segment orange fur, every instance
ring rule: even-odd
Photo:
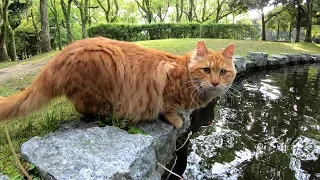
[[[157,50],[142,47],[132,43],[113,40],[99,37],[81,40],[69,45],[47,64],[30,87],[16,95],[8,97],[0,97],[0,120],[7,120],[20,116],[24,116],[38,109],[57,96],[66,96],[74,105],[77,111],[84,115],[95,114],[106,116],[114,112],[116,116],[128,119],[132,124],[142,120],[150,120],[155,118],[162,112],[169,122],[178,128],[183,124],[178,112],[182,110],[194,109],[205,106],[208,102],[220,95],[231,85],[236,73],[232,59],[233,49],[228,47],[224,52],[215,52],[206,48],[205,43],[198,45],[198,49],[182,56],[178,56]],[[227,74],[219,77],[220,69],[227,69]],[[205,74],[203,68],[211,68],[211,74]],[[219,83],[216,88],[211,85]],[[219,86],[226,88],[221,90]]]

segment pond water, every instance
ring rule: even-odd
[[[198,111],[193,114],[193,129],[195,133],[191,136],[186,155],[187,165],[183,174],[186,179],[306,179],[320,179],[320,73],[320,65],[310,65],[292,66],[274,70],[262,70],[258,72],[251,72],[237,79],[234,83],[236,87],[231,96],[220,100],[217,104],[213,103],[207,107]],[[213,125],[198,129],[199,124],[206,125],[211,123],[213,120]]]

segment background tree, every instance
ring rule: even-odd
[[[312,17],[313,11],[313,0],[306,0],[306,12],[305,10],[306,14],[306,33],[305,42],[312,42],[312,34],[311,36],[312,30],[312,19],[313,15]]]
[[[41,24],[40,41],[40,48],[42,53],[48,52],[52,50],[51,48],[50,37],[49,26],[48,17],[47,4],[47,0],[40,0],[40,4]]]
[[[67,0],[67,3],[65,3],[65,0],[60,0],[60,4],[63,12],[65,23],[65,25],[64,25],[67,31],[67,41],[69,45],[73,40],[72,34],[71,25],[70,19],[71,11],[72,0]]]
[[[164,22],[166,17],[167,17],[169,8],[172,2],[170,1],[172,0],[164,0],[162,1],[155,1],[154,5],[153,6],[156,17],[160,22]]]
[[[114,1],[110,2],[111,0],[107,0],[106,3],[106,8],[104,4],[105,1],[99,0],[97,0],[98,3],[100,7],[101,7],[105,14],[105,18],[107,22],[111,22],[112,23],[116,21],[118,16],[119,8],[118,2],[117,0],[113,0]],[[111,7],[115,6],[114,7],[114,8]]]
[[[265,17],[264,8],[270,5],[271,5],[269,1],[270,0],[249,0],[248,3],[249,10],[250,9],[257,10],[261,16],[262,32],[262,40],[265,41],[266,41],[266,23],[272,18],[283,11],[285,9],[283,8],[278,11],[274,12],[267,17],[267,18]],[[279,2],[274,0],[273,5],[275,5]]]
[[[137,3],[140,13],[141,11],[142,16],[146,21],[147,23],[151,23],[153,20],[153,16],[154,12],[151,7],[152,6],[151,4],[151,0],[145,0],[139,1],[141,0],[135,0],[136,4]]]
[[[189,2],[188,4],[187,11],[185,11],[185,13],[189,22],[192,22],[194,18],[193,11],[194,13],[196,6],[195,8],[195,4],[194,0],[190,0],[187,2]]]
[[[182,18],[184,9],[184,0],[176,0],[175,5],[176,17],[175,21],[176,19],[176,22],[180,22]]]
[[[1,0],[0,5],[0,18],[1,22],[0,23],[0,62],[8,61],[10,60],[8,54],[6,46],[6,39],[5,41],[7,27],[8,15],[7,17],[8,10],[9,0]]]
[[[284,31],[288,30],[290,25],[290,21],[287,20],[291,17],[287,10],[286,10],[276,15],[266,23],[266,27],[269,29],[272,29],[277,31],[276,39],[279,40],[280,40],[280,31]],[[279,7],[275,8],[267,14],[267,17],[275,13],[276,12],[280,11],[282,7]]]
[[[57,5],[56,0],[48,0],[50,1],[48,5],[49,8],[51,12],[54,17],[53,16],[54,23],[56,27],[57,37],[59,50],[62,50],[62,44],[61,35],[60,24],[59,17],[57,9]]]
[[[81,23],[82,31],[82,39],[86,38],[87,34],[86,35],[87,31],[86,26],[88,22],[89,16],[88,17],[89,7],[89,0],[82,0],[79,2],[78,0],[74,0],[74,2],[79,10],[80,14]]]

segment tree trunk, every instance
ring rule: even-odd
[[[5,15],[4,13],[4,16],[6,24],[6,31],[7,31],[9,40],[7,44],[8,47],[8,51],[7,51],[11,61],[16,61],[17,56],[16,51],[16,47],[15,43],[14,32],[11,27],[8,20],[8,13],[7,11]]]
[[[51,7],[49,6],[50,9],[54,17],[54,21],[56,26],[57,34],[58,44],[59,50],[62,50],[62,47],[61,34],[59,22],[57,10],[56,5],[56,0],[50,0],[51,6]]]
[[[119,9],[119,5],[117,0],[114,0],[115,8],[115,14],[113,16],[111,20],[112,23],[116,21],[118,16]]]
[[[302,8],[299,1],[298,0],[298,4],[299,2],[297,12],[296,29],[296,37],[295,42],[299,42],[300,40],[300,32],[302,17],[302,12],[301,8]]]
[[[151,9],[151,4],[150,0],[145,0],[147,11],[147,19],[148,23],[151,23],[152,21],[153,15]]]
[[[279,26],[280,23],[278,19],[277,26],[277,39],[278,41],[280,39],[279,35],[280,31],[280,24]]]
[[[306,30],[306,35],[305,42],[312,42],[312,0],[308,0],[306,1],[307,5],[307,15]]]
[[[88,20],[89,16],[88,18],[89,1],[90,0],[81,0],[81,3],[78,2],[80,1],[75,0],[74,1],[80,12],[81,23],[82,29],[82,39],[85,39],[87,35],[86,32],[86,27]]]
[[[37,54],[40,52],[41,52],[40,45],[39,47],[40,40],[38,27],[37,27],[33,13],[32,8],[31,7],[31,13],[32,23],[35,31],[36,43],[36,47],[37,51],[36,55]],[[24,36],[26,36],[25,33]]]
[[[7,11],[9,0],[5,0],[2,5],[1,10],[0,16],[2,23],[0,27],[0,62],[10,61],[7,50],[6,45],[5,36],[6,38],[7,22]]]
[[[179,3],[178,2],[179,0],[177,0],[176,1],[176,22],[180,22],[181,21],[183,12],[184,0],[180,0],[180,7],[179,8]]]
[[[8,53],[11,60],[11,61],[15,61],[17,60],[16,47],[15,43],[14,32],[11,27],[8,21],[7,24],[7,28],[9,40],[8,45]]]
[[[193,20],[193,14],[194,4],[194,0],[189,0],[189,10],[187,16],[189,22],[192,22]]]
[[[289,30],[289,34],[288,41],[291,42],[291,39],[293,27],[293,23],[291,21],[290,23]]]
[[[67,40],[69,45],[73,40],[72,34],[70,21],[71,7],[72,0],[68,0],[67,5],[65,4],[64,0],[60,0],[61,8],[62,8],[65,20],[67,33]]]
[[[48,19],[47,4],[47,0],[40,0],[40,6],[41,24],[40,41],[40,47],[41,53],[43,53],[48,52],[52,50],[51,47],[50,41],[49,24]]]
[[[215,22],[218,23],[220,19],[219,19],[221,11],[221,5],[219,1],[219,0],[217,1],[217,5],[216,16]]]
[[[206,10],[206,6],[207,0],[203,0],[203,6],[202,13],[201,22],[204,22],[205,20]]]
[[[261,10],[261,14],[262,22],[261,20],[262,24],[262,40],[265,41],[266,41],[266,38],[265,25],[266,27],[265,22],[265,18],[264,13],[262,8]]]

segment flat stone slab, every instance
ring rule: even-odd
[[[141,129],[149,135],[135,134],[130,134],[126,131],[113,126],[97,127],[95,123],[87,123],[80,121],[74,121],[61,127],[55,132],[49,134],[44,137],[35,137],[24,143],[21,148],[22,157],[29,162],[34,163],[41,174],[45,179],[84,179],[106,179],[110,180],[129,179],[137,179],[160,180],[165,170],[156,163],[158,162],[164,165],[170,164],[175,155],[176,147],[176,142],[179,136],[187,131],[190,125],[190,112],[182,114],[185,120],[182,128],[176,129],[171,125],[158,119],[151,122],[141,123],[136,126]]]
[[[127,179],[148,179],[157,180],[161,179],[160,174],[156,171],[157,163],[155,152],[153,148],[153,137],[149,135],[133,134],[128,134],[127,132],[116,127],[106,126],[107,127],[71,128],[66,128],[61,131],[51,133],[44,137],[34,137],[22,145],[21,150],[22,156],[29,162],[34,163],[41,174],[46,179],[57,179],[61,180],[72,179],[108,179],[112,180]]]

